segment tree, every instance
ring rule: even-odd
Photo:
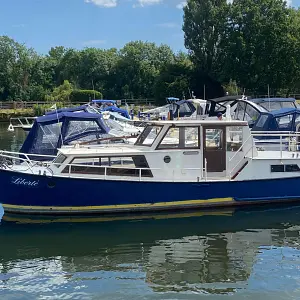
[[[294,57],[290,50],[292,40],[290,39],[291,28],[290,17],[291,10],[286,7],[286,2],[281,0],[234,0],[230,8],[230,16],[228,24],[228,40],[226,50],[226,61],[224,68],[231,78],[235,79],[239,85],[244,87],[249,90],[259,92],[266,91],[268,85],[274,90],[289,84],[286,79],[290,77],[287,71],[293,63]]]
[[[174,61],[164,65],[161,69],[159,75],[156,79],[155,86],[155,97],[162,105],[167,97],[176,97],[181,98],[184,96],[188,97],[190,92],[191,86],[191,78],[193,67],[193,65],[188,56],[184,53],[180,52],[179,54],[175,56]]]
[[[51,101],[59,101],[63,102],[68,101],[70,100],[70,96],[73,90],[73,86],[72,85],[68,80],[64,80],[63,84],[54,89],[52,93],[48,96],[46,96],[46,100]]]
[[[185,45],[189,52],[197,68],[202,71],[205,75],[215,78],[219,78],[223,63],[225,58],[224,51],[224,45],[226,42],[226,35],[229,7],[226,0],[189,0],[184,10],[184,17],[183,30],[185,34]]]
[[[162,66],[174,60],[174,55],[171,49],[167,45],[162,45],[158,47],[153,43],[139,41],[131,42],[125,45],[119,52],[119,58],[112,75],[110,83],[111,83],[110,89],[112,89],[112,84],[118,98],[154,98],[154,84],[157,77]]]

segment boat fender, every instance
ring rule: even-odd
[[[12,124],[10,122],[10,125],[9,125],[7,130],[10,132],[14,132],[14,128]]]

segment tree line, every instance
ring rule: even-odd
[[[247,94],[266,94],[268,85],[273,94],[287,94],[300,91],[300,13],[298,9],[288,7],[284,0],[188,0],[184,9],[183,26],[185,43],[188,53],[182,52],[174,53],[169,46],[139,41],[128,42],[122,49],[109,49],[87,48],[80,50],[59,46],[51,48],[44,56],[6,36],[0,36],[0,101],[17,100],[30,101],[52,100],[63,101],[72,98],[84,99],[91,96],[92,91],[107,99],[156,99],[158,103],[163,103],[166,97],[190,97],[192,91],[199,97],[211,98],[221,96],[226,92],[233,94],[245,92]]]

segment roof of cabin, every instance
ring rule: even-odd
[[[245,95],[237,95],[233,96],[225,96],[217,98],[209,99],[209,101],[212,101],[218,103],[218,102],[231,101],[237,100],[245,98]],[[247,96],[247,99],[251,99],[252,98]]]
[[[290,114],[295,113],[299,113],[300,115],[300,109],[294,108],[283,108],[281,109],[268,112],[263,113],[266,114],[272,115],[276,117],[282,115]]]
[[[256,103],[273,102],[293,102],[297,101],[293,98],[253,98],[255,99],[251,99],[251,101]]]
[[[100,114],[96,114],[84,112],[80,112],[76,113],[72,112],[59,112],[61,113],[54,114],[50,114],[43,116],[37,118],[36,121],[38,123],[42,123],[51,121],[55,121],[59,120],[64,117],[66,117],[72,119],[80,119],[84,120],[89,119],[102,119],[102,117]]]
[[[162,121],[153,121],[147,122],[147,124],[154,125],[161,125],[159,126],[168,125],[174,125],[187,126],[212,125],[222,125],[231,126],[229,125],[236,126],[248,126],[248,122],[244,121],[236,120],[222,120],[214,119],[216,120],[210,119],[206,119],[204,120],[176,120],[170,121],[172,120]]]
[[[102,100],[96,99],[91,101],[94,103],[108,103],[115,104],[116,102],[116,100],[108,100],[100,99]]]
[[[92,147],[82,146],[78,148],[76,147],[66,147],[59,149],[59,152],[67,156],[70,155],[79,155],[83,157],[85,156],[98,155],[100,154],[105,156],[105,154],[113,155],[115,153],[121,154],[122,152],[122,155],[135,154],[139,154],[140,152],[144,152],[151,149],[147,147],[130,147],[126,146],[120,147],[119,146],[113,147]]]

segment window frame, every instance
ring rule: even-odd
[[[156,150],[178,150],[201,149],[201,146],[200,141],[201,143],[200,136],[200,126],[194,126],[190,125],[188,126],[170,126],[167,131],[166,131],[158,144],[155,149]],[[179,147],[175,148],[169,147],[163,148],[159,148],[164,139],[168,133],[171,129],[176,129],[174,128],[178,128],[180,132],[180,128],[197,128],[198,138],[198,146],[196,147]]]
[[[141,177],[153,177],[153,174],[151,169],[145,156],[146,155],[114,155],[112,156],[83,156],[85,157],[74,156],[68,164],[61,172],[63,174],[75,174],[98,175],[105,175],[105,167],[106,169],[106,175],[109,176],[120,176],[135,177],[139,177],[139,171],[141,168]],[[98,171],[103,170],[103,174],[102,172],[72,172],[72,162],[73,163],[75,159],[96,159],[101,160],[101,158],[109,159],[108,160],[109,162],[111,158],[124,158],[126,157],[131,158],[135,166],[134,168],[119,167],[115,167],[112,165],[97,165],[97,167],[91,167],[91,169],[98,170]],[[123,174],[125,175],[115,174],[109,174],[114,172],[114,170],[132,171],[138,171],[137,175],[131,175]],[[137,157],[142,157],[144,158],[146,167],[136,167],[135,160],[133,159]],[[74,165],[73,166],[74,167],[84,167],[86,166],[82,163],[83,164],[79,163]],[[87,169],[91,165],[86,165]]]
[[[152,147],[152,146],[157,139],[161,132],[164,126],[162,125],[147,125],[138,137],[135,143],[133,144],[136,146],[148,147]],[[142,143],[140,143],[140,139],[141,140],[143,133],[150,127],[156,127],[160,128],[160,129],[155,138],[151,144],[143,144],[143,143],[146,139],[147,138],[151,131],[147,134],[146,138],[145,137]]]

